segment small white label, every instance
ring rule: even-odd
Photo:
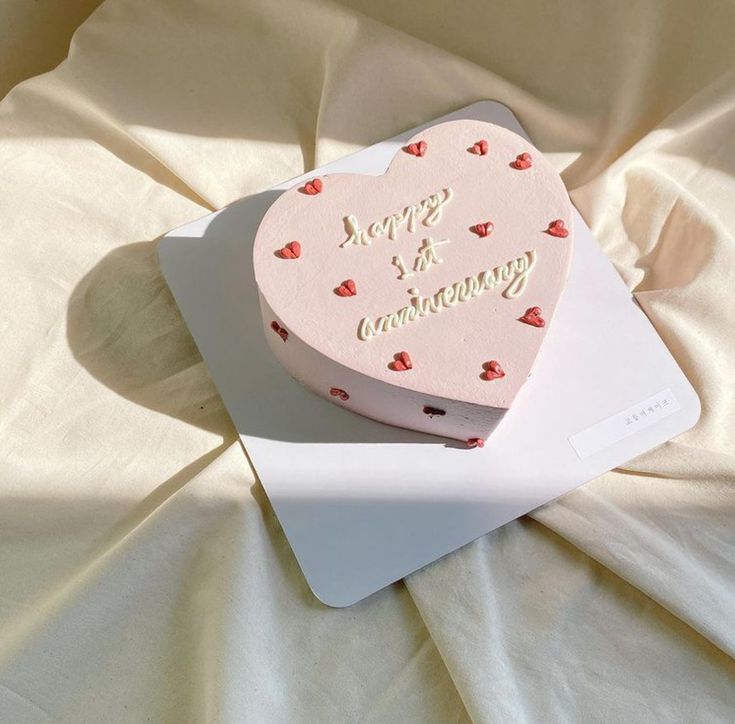
[[[623,439],[657,423],[680,409],[680,405],[670,389],[666,389],[641,402],[609,417],[570,437],[569,441],[581,460],[586,458],[618,442]]]

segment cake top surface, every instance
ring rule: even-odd
[[[517,134],[484,121],[461,120],[439,124],[417,134],[397,153],[384,175],[330,174],[284,192],[270,207],[258,228],[253,253],[254,269],[259,290],[288,332],[344,366],[393,385],[450,399],[507,409],[528,376],[563,289],[571,258],[573,222],[571,202],[558,173],[536,148]]]

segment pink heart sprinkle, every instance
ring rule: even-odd
[[[343,401],[350,399],[348,393],[341,389],[333,387],[334,388],[330,388],[329,393],[331,396],[338,397]]]
[[[526,152],[518,155],[511,165],[516,169],[521,170],[529,169],[532,165],[532,158],[530,154]]]
[[[498,361],[492,360],[485,364],[485,371],[483,374],[484,379],[490,381],[504,377],[505,373]]]
[[[283,248],[279,250],[279,253],[282,258],[289,259],[296,259],[300,257],[301,253],[301,244],[297,241],[293,241],[286,244]]]
[[[288,333],[286,329],[280,326],[276,321],[272,321],[270,325],[271,329],[277,333],[281,338],[285,343],[288,337]]]
[[[356,295],[356,287],[355,282],[351,279],[346,280],[340,285],[335,289],[335,293],[343,297],[350,297]]]
[[[395,371],[406,371],[413,368],[412,361],[408,352],[403,351],[396,354],[394,360],[391,364],[391,368]]]
[[[550,235],[561,238],[566,238],[570,232],[565,227],[564,221],[560,219],[557,219],[549,223],[547,231]]]
[[[545,327],[545,320],[541,316],[541,311],[540,307],[535,306],[526,310],[525,314],[518,320],[535,327]]]
[[[407,152],[417,157],[422,157],[425,155],[427,148],[427,143],[422,140],[421,141],[412,143],[407,146],[406,149]]]
[[[318,178],[316,178],[311,181],[306,183],[304,187],[304,192],[308,195],[314,195],[318,194],[322,191],[323,185],[322,181]]]
[[[479,237],[484,238],[490,235],[494,229],[494,224],[490,221],[481,223],[475,224],[474,228],[475,232]]]

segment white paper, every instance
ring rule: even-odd
[[[568,439],[580,458],[586,458],[646,428],[656,424],[681,409],[678,401],[670,389],[666,389],[599,422],[574,435]]]

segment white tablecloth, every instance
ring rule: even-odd
[[[0,722],[8,722],[306,722],[731,722],[735,714],[735,453],[735,237],[735,8],[727,2],[549,3],[302,1],[107,0],[75,34],[68,59],[51,73],[22,83],[0,103],[0,573]],[[506,102],[562,173],[576,204],[701,395],[704,415],[694,430],[346,610],[327,609],[311,595],[156,265],[155,240],[165,231],[248,194],[460,106],[486,97]]]

